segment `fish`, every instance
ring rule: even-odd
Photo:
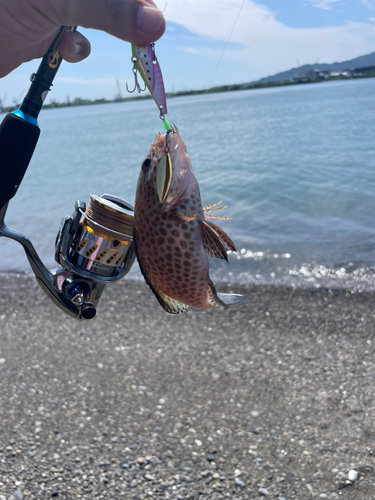
[[[154,141],[142,164],[137,185],[134,212],[133,239],[136,253],[141,272],[160,304],[168,314],[186,313],[190,307],[205,309],[216,307],[225,307],[243,301],[244,297],[238,294],[219,294],[209,276],[209,256],[228,260],[227,251],[236,251],[234,243],[223,229],[207,218],[226,219],[209,214],[220,204],[203,207],[198,182],[195,176],[186,147],[176,126],[165,134],[157,133]]]

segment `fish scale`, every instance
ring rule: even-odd
[[[226,307],[226,300],[219,297],[209,276],[209,255],[221,256],[223,248],[235,250],[234,244],[222,229],[211,223],[206,225],[198,183],[193,171],[188,153],[178,131],[174,130],[170,137],[169,151],[171,164],[161,161],[165,155],[166,137],[158,134],[143,163],[138,182],[135,205],[134,238],[138,261],[142,272],[147,282],[166,311],[172,314],[178,314],[187,311],[189,306],[205,309],[217,306]],[[225,242],[215,230],[216,226],[225,237]],[[158,193],[158,179],[163,183]],[[158,169],[165,169],[162,165],[167,165],[166,169],[158,173]],[[229,301],[233,302],[234,293]],[[237,296],[239,302],[243,296]]]

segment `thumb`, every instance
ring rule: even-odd
[[[104,31],[125,41],[136,44],[145,44],[155,41],[161,37],[165,30],[165,21],[164,16],[151,0],[56,0],[52,2],[45,0],[46,7],[49,11],[49,17],[58,25],[75,25]]]

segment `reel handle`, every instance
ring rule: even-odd
[[[29,122],[14,114],[9,113],[4,119],[0,126],[0,150],[1,154],[0,161],[0,210],[14,197],[27,169],[40,135],[40,128],[36,125]]]

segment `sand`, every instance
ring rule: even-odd
[[[233,291],[247,294],[246,302],[226,310],[195,311],[176,317],[166,315],[145,283],[126,280],[107,286],[94,321],[79,322],[67,316],[46,298],[32,276],[0,275],[0,498],[129,499],[196,499],[249,498],[308,499],[312,498],[375,499],[375,381],[374,294],[349,291],[297,290],[267,286],[230,286]],[[229,291],[228,285],[221,285],[220,291]]]

